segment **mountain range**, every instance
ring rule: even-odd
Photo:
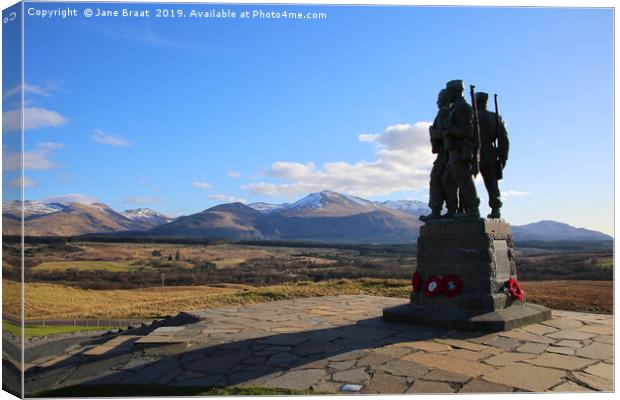
[[[25,232],[26,236],[72,236],[93,233],[110,233],[124,231],[147,231],[157,226],[171,221],[172,219],[149,209],[128,210],[121,213],[117,212],[104,203],[84,204],[75,202],[67,203],[44,203],[36,201],[24,201],[24,212]],[[3,233],[10,235],[20,235],[20,205],[18,201],[3,202]]]
[[[103,203],[86,204],[76,203],[46,203],[35,201],[24,201],[25,234],[29,236],[71,236],[93,233],[105,233],[130,232],[143,235],[167,237],[198,237],[225,238],[233,240],[296,240],[373,243],[399,243],[416,241],[421,223],[418,217],[431,211],[423,202],[415,200],[402,200],[378,202],[332,191],[324,191],[311,194],[293,203],[273,204],[263,202],[247,204],[237,203],[221,204],[197,213],[172,219],[148,208],[117,212]],[[512,227],[515,240],[614,240],[609,235],[553,221],[541,221],[536,223]],[[3,230],[5,234],[20,235],[20,202],[3,202]]]

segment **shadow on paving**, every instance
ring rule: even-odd
[[[358,359],[368,354],[365,350],[410,341],[437,338],[456,338],[465,339],[483,336],[489,332],[464,332],[391,322],[387,323],[378,317],[359,321],[355,324],[289,333],[279,333],[266,336],[266,331],[249,330],[233,335],[247,338],[221,343],[196,343],[186,350],[187,344],[175,344],[151,346],[136,344],[126,352],[101,356],[73,355],[46,368],[36,367],[26,372],[26,393],[34,393],[74,385],[133,384],[137,385],[160,384],[184,387],[223,387],[228,386],[251,387],[266,386],[277,377],[280,381],[285,378],[280,373],[288,371],[288,379],[297,380],[298,384],[308,379],[308,387],[327,376],[327,362],[342,362]],[[212,339],[220,342],[228,340],[223,336]],[[123,334],[133,335],[136,331],[130,331]],[[304,370],[297,374],[289,371]],[[196,338],[187,337],[188,341]]]

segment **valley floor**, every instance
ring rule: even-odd
[[[407,298],[410,292],[410,280],[367,279],[345,279],[316,282],[301,282],[261,287],[242,285],[222,284],[211,286],[178,286],[120,290],[93,290],[48,283],[27,283],[25,289],[25,320],[39,319],[130,318],[145,319],[177,314],[181,311],[205,309],[228,305],[240,305],[307,297],[339,295],[368,295]],[[555,281],[521,282],[529,302],[544,305],[557,310],[562,310],[611,314],[613,310],[613,281]],[[19,284],[3,279],[3,300],[5,316],[14,317],[18,315]]]

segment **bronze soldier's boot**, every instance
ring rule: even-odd
[[[431,214],[419,216],[419,220],[426,222],[432,220],[440,219],[441,217],[441,213],[440,215],[441,209],[433,209],[431,213]]]
[[[454,209],[448,209],[446,213],[447,214],[442,215],[442,218],[454,218],[456,214],[456,210]]]
[[[473,208],[471,209],[466,209],[464,213],[456,215],[455,218],[458,219],[476,219],[480,218],[479,208]]]
[[[493,219],[497,219],[501,218],[500,210],[499,207],[494,207],[496,208],[492,208],[492,212],[489,214],[488,214],[487,218]]]

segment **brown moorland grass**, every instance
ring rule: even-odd
[[[526,301],[546,306],[553,309],[557,309],[584,312],[602,313],[609,314],[613,313],[613,281],[578,281],[564,280],[562,281],[533,281],[523,282],[522,286],[526,293]]]
[[[165,260],[169,257],[174,257],[177,251],[183,260],[193,260],[199,262],[213,262],[217,268],[230,268],[254,258],[271,258],[283,261],[297,260],[313,262],[319,264],[327,264],[336,262],[327,258],[317,257],[305,257],[298,254],[309,252],[328,256],[352,253],[350,251],[326,248],[315,249],[278,247],[267,247],[231,244],[206,245],[152,244],[122,243],[78,243],[70,244],[79,251],[73,252],[54,251],[44,252],[35,252],[31,259],[37,263],[44,263],[43,267],[49,267],[49,263],[68,262],[101,262],[106,261],[128,265],[133,263],[137,265],[154,260]],[[42,245],[27,245],[26,248],[34,251]],[[161,256],[153,256],[154,251],[160,252]],[[85,267],[81,269],[89,269]]]
[[[359,279],[318,282],[303,282],[255,288],[243,285],[192,286],[157,287],[144,289],[120,290],[92,290],[75,288],[63,285],[43,283],[26,283],[25,288],[25,319],[115,318],[151,318],[168,315],[174,315],[179,312],[229,305],[249,304],[261,302],[306,297],[346,294],[363,294],[398,297],[407,297],[409,292],[408,282],[404,280]],[[19,299],[19,284],[3,279],[3,289],[4,313],[13,316],[17,315],[19,303],[11,300]]]
[[[319,282],[301,282],[257,288],[243,285],[193,286],[160,287],[128,290],[89,290],[54,284],[40,283],[28,283],[25,287],[25,319],[117,318],[151,318],[175,314],[181,311],[203,309],[229,305],[239,305],[295,298],[347,294],[362,294],[405,298],[409,297],[410,285],[408,280],[362,279],[352,280],[343,279]],[[613,309],[613,283],[609,281],[539,281],[541,282],[522,282],[528,301],[557,309],[585,312],[611,313]],[[16,316],[19,309],[19,284],[3,279],[3,301],[5,314]]]

